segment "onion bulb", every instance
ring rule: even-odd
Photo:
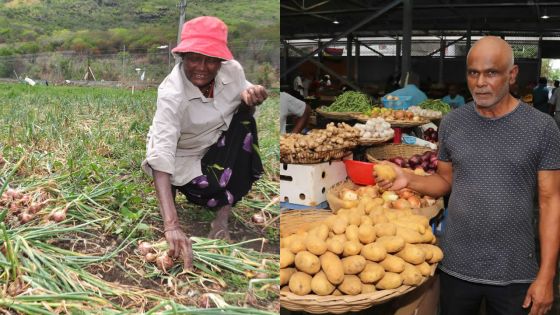
[[[400,197],[393,191],[387,191],[383,192],[382,196],[381,196],[384,201],[395,201]]]
[[[145,260],[148,262],[154,262],[156,260],[157,256],[157,254],[150,252],[148,252],[145,256]]]
[[[265,220],[264,216],[260,213],[255,213],[252,217],[252,222],[258,224],[262,224],[266,221]]]
[[[34,216],[33,215],[26,212],[24,212],[20,214],[19,217],[21,223],[24,224],[32,220]]]
[[[407,200],[412,208],[421,208],[421,201],[419,197],[414,195],[407,198]]]
[[[42,204],[40,203],[32,202],[29,207],[29,211],[32,213],[36,213],[41,210],[42,206]]]
[[[63,221],[66,217],[66,212],[62,210],[60,210],[53,212],[51,215],[51,219],[57,223]]]
[[[411,204],[405,199],[400,198],[392,203],[393,208],[398,209],[409,209],[411,208]]]
[[[146,255],[151,252],[152,248],[152,244],[148,242],[142,241],[144,242],[140,242],[138,246],[138,250],[140,254],[145,256]]]
[[[168,271],[166,270],[172,267],[173,267],[174,263],[172,258],[167,255],[169,254],[165,253],[162,253],[161,255],[156,258],[156,264],[159,269],[163,271]]]

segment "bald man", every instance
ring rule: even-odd
[[[376,178],[383,189],[398,190],[406,187],[434,197],[450,194],[446,227],[440,243],[444,253],[444,260],[439,264],[441,287],[441,315],[478,314],[482,298],[486,300],[487,314],[545,314],[551,307],[553,299],[553,280],[556,272],[560,238],[560,131],[551,117],[515,99],[509,92],[509,86],[515,82],[518,72],[511,47],[499,37],[483,37],[472,48],[467,57],[467,83],[474,100],[443,117],[439,131],[440,143],[437,174],[425,177],[410,174],[393,165],[398,175],[395,181],[389,182]],[[537,257],[533,227],[534,199],[538,196],[539,202],[540,261]]]

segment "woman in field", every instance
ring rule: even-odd
[[[189,201],[216,211],[216,217],[211,224],[210,238],[229,239],[228,220],[232,206],[251,190],[252,183],[260,177],[263,171],[262,164],[259,156],[256,124],[252,114],[255,106],[261,104],[268,96],[263,86],[250,84],[245,78],[243,68],[233,57],[227,46],[227,26],[217,17],[203,16],[191,20],[185,23],[182,31],[180,44],[172,50],[181,60],[159,86],[156,111],[148,136],[146,159],[142,163],[143,170],[154,178],[156,192],[164,224],[165,237],[169,245],[169,255],[176,258],[182,255],[185,269],[192,269],[192,251],[191,242],[180,226],[174,201],[176,190],[183,192]]]

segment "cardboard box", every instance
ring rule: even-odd
[[[281,164],[280,177],[280,198],[281,202],[306,206],[314,207],[326,201],[326,192],[334,185],[346,179],[347,175],[344,163],[339,160],[326,162],[315,164]],[[351,154],[348,158],[352,158]]]

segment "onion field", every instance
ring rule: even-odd
[[[269,314],[279,313],[278,247],[279,205],[278,95],[272,96],[258,109],[257,120],[259,128],[260,153],[265,166],[265,176],[255,184],[248,196],[237,205],[230,223],[232,242],[206,239],[214,213],[189,203],[182,195],[177,198],[178,212],[184,232],[192,236],[195,268],[192,272],[182,271],[182,262],[176,260],[171,268],[160,268],[152,259],[167,250],[152,180],[139,169],[145,154],[145,138],[155,110],[156,89],[149,89],[133,92],[129,89],[0,84],[0,310],[7,314]],[[149,241],[151,258],[137,245]]]

